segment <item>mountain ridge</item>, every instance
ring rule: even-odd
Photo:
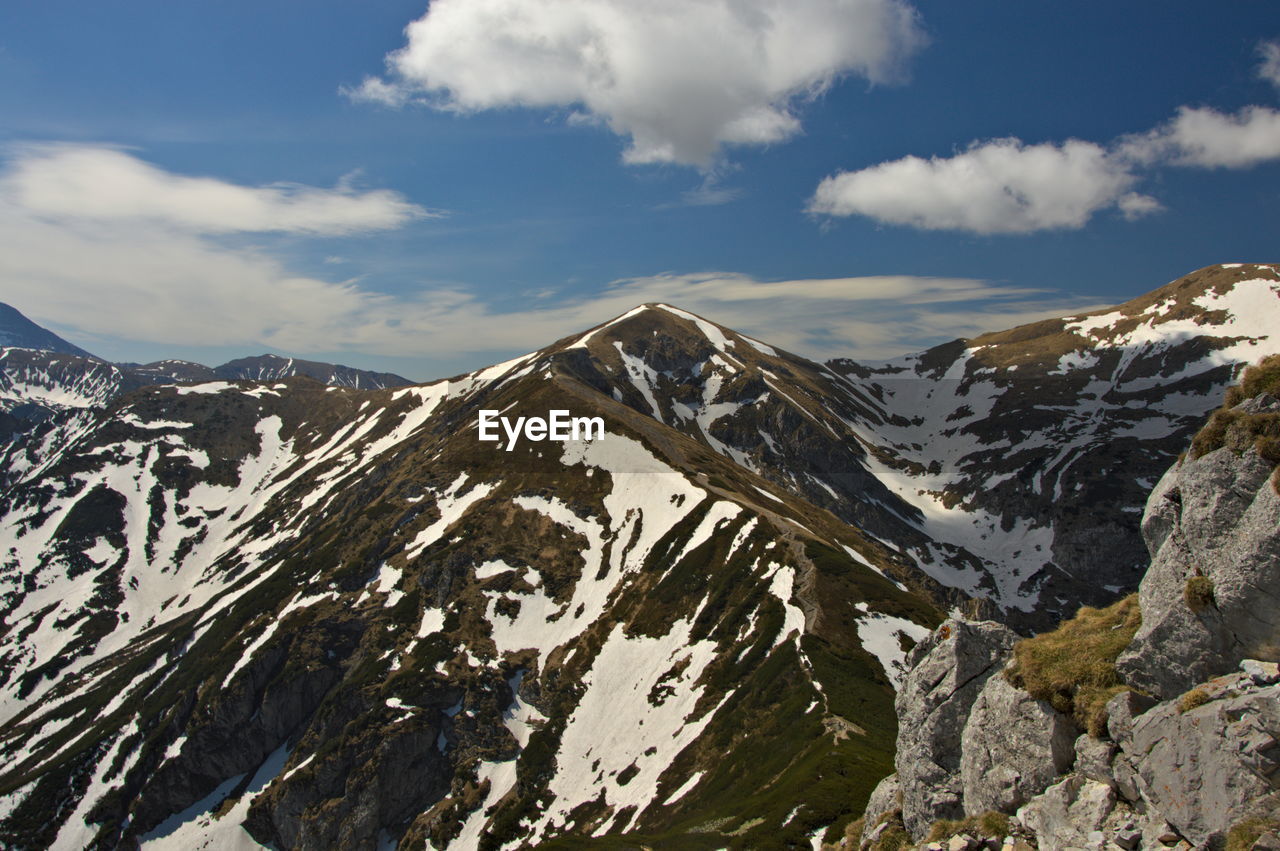
[[[1116,594],[1053,563],[1058,535],[1105,527],[1113,557],[1099,568],[1124,587],[1128,497],[1143,487],[1128,481],[1104,513],[1074,515],[1056,490],[1064,448],[1073,450],[1070,484],[1096,488],[1177,455],[1179,440],[1240,356],[1276,345],[1267,334],[1225,334],[1277,314],[1279,275],[1261,265],[1207,270],[1187,309],[1058,319],[1079,345],[1017,359],[1019,340],[963,341],[875,369],[809,361],[669,305],[644,305],[533,353],[450,379],[388,390],[325,386],[309,378],[146,385],[94,407],[66,410],[10,447],[0,505],[0,755],[0,837],[18,847],[191,847],[208,842],[274,843],[277,847],[512,847],[535,842],[680,842],[691,848],[836,839],[893,763],[894,696],[909,650],[948,614],[996,615],[1026,630],[1091,593]],[[606,420],[604,439],[561,445],[532,439],[500,452],[473,433],[479,409],[534,415],[560,408]],[[1127,440],[1147,451],[1124,464],[1106,453]],[[1234,293],[1268,291],[1243,320]],[[1005,461],[1027,468],[1026,479],[1000,479]]]

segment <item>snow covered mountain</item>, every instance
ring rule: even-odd
[[[14,847],[277,848],[574,847],[590,836],[658,847],[788,846],[839,835],[893,762],[893,693],[907,648],[955,607],[1028,626],[1137,582],[1132,551],[1145,483],[1178,454],[1242,363],[1280,349],[1280,275],[1268,265],[1207,268],[1109,312],[1056,320],[955,343],[889,364],[812,363],[668,305],[648,305],[516,360],[443,382],[371,391],[298,378],[147,385],[65,418],[10,457],[0,514],[0,841]],[[511,448],[476,439],[480,409],[512,418],[565,410],[606,423],[604,438],[563,444],[524,437]],[[187,368],[168,361],[154,369],[174,380]]]
[[[329,385],[367,389],[408,386],[411,382],[401,376],[267,354],[234,360],[214,368],[186,361],[169,360],[146,364],[112,364],[94,356],[30,321],[14,308],[0,302],[0,445],[55,418],[64,419],[86,409],[101,409],[116,397],[146,385],[227,379],[277,380],[302,375]]]
[[[845,822],[892,760],[892,684],[909,643],[940,620],[936,610],[883,575],[893,560],[875,541],[687,436],[593,388],[573,373],[585,364],[579,350],[565,344],[460,379],[393,391],[363,392],[302,380],[147,387],[119,400],[85,432],[5,494],[0,700],[1,835],[15,846],[218,847],[252,837],[282,847],[371,847],[382,840],[463,848],[586,834],[719,837],[806,837]],[[472,429],[479,408],[533,412],[565,409],[609,423],[605,438],[573,444],[521,442],[511,452],[478,442]]]
[[[157,383],[204,381],[218,379],[235,380],[277,381],[297,376],[306,376],[327,385],[363,389],[381,389],[406,386],[413,383],[400,375],[358,369],[340,365],[292,358],[271,354],[264,354],[259,356],[236,359],[212,368],[186,361],[168,360],[145,364],[122,364],[137,373],[151,377]]]
[[[1113,309],[1038,323],[948,344],[874,368],[840,360],[830,364],[880,415],[855,425],[857,436],[876,446],[872,473],[918,511],[930,544],[909,553],[918,566],[940,582],[995,602],[1001,619],[1018,626],[1042,626],[1072,615],[1081,603],[1102,604],[1136,587],[1148,561],[1137,525],[1150,487],[1187,444],[1244,366],[1280,351],[1280,274],[1273,265],[1229,264],[1205,268]]]

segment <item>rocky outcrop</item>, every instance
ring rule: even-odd
[[[1126,681],[1141,690],[1167,700],[1237,665],[1242,659],[1280,660],[1280,496],[1271,480],[1275,465],[1252,447],[1238,454],[1232,446],[1226,446],[1180,463],[1165,474],[1150,498],[1143,520],[1143,532],[1154,560],[1139,588],[1143,625],[1116,665]],[[1280,402],[1266,394],[1247,400],[1233,409],[1246,416],[1280,412]]]
[[[1073,764],[1075,756],[1074,745],[1077,731],[1070,718],[1014,686],[1003,676],[992,676],[987,681],[974,704],[964,730],[961,759],[964,812],[968,815],[977,815],[990,810],[1011,811],[1044,789]]]
[[[1063,781],[1048,788],[1019,811],[1018,818],[1023,825],[1034,832],[1039,840],[1039,847],[1045,851],[1054,851],[1089,847],[1092,833],[1100,830],[1115,807],[1116,794],[1109,784],[1089,779],[1079,774],[1073,774]]]
[[[989,679],[1000,671],[1017,635],[1010,630],[994,622],[971,623],[950,619],[914,648],[906,663],[911,667],[898,693],[895,704],[899,719],[898,749],[895,762],[902,798],[903,820],[911,836],[919,838],[939,819],[955,819],[964,816],[961,743],[970,711]]]
[[[897,775],[892,774],[882,780],[873,791],[864,812],[861,840],[863,844],[869,844],[875,841],[883,831],[885,815],[900,807],[900,790]]]
[[[976,848],[975,834],[989,847],[1030,842],[1040,849],[1266,848],[1280,832],[1280,488],[1280,373],[1280,357],[1247,371],[1241,386],[1196,438],[1189,456],[1167,472],[1150,496],[1141,527],[1153,559],[1138,596],[1141,627],[1101,615],[1133,604],[1125,600],[1102,612],[1087,609],[1052,634],[1012,649],[1007,632],[994,624],[949,621],[914,650],[897,703],[900,719],[897,766],[904,823],[916,843],[932,833],[927,849]],[[1087,698],[1090,734],[1082,735],[1056,705],[1078,706]],[[1035,667],[1036,678],[995,676],[1010,655]],[[1022,684],[1054,703],[1038,701]]]
[[[918,843],[931,834],[934,841],[919,847],[928,849],[1018,847],[1057,851],[1152,848],[1222,848],[1233,834],[1237,842],[1242,826],[1252,824],[1261,835],[1280,829],[1280,672],[1275,664],[1246,660],[1240,672],[1215,679],[1178,698],[1156,704],[1126,691],[1107,704],[1109,735],[1098,739],[1085,733],[1066,745],[1071,757],[1063,755],[1061,737],[1047,748],[1047,730],[1065,736],[1048,713],[991,713],[992,698],[1014,688],[1001,677],[991,677],[972,708],[961,753],[964,780],[975,778],[980,764],[993,776],[988,785],[964,783],[960,799],[968,818],[947,824],[952,834],[938,841],[940,818],[911,836]],[[890,777],[876,791],[876,823],[892,810],[891,790],[896,780]],[[1011,816],[1002,836],[981,833],[981,824],[990,823],[991,810]],[[975,742],[993,742],[1006,738],[1001,755],[984,763]],[[873,848],[879,833],[869,811],[862,847]],[[1027,698],[1002,697],[999,705],[1027,708]],[[1064,771],[1055,775],[1045,768],[1056,752]],[[1021,802],[1008,803],[1021,791]]]
[[[1196,689],[1191,696],[1165,702],[1135,720],[1131,737],[1118,742],[1133,766],[1140,799],[1163,816],[1183,836],[1199,846],[1224,837],[1232,826],[1248,818],[1280,814],[1280,678],[1240,674],[1219,678]]]

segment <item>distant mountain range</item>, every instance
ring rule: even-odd
[[[441,382],[395,387],[383,376],[278,359],[208,369],[175,361],[136,367],[11,348],[0,354],[6,400],[43,406],[44,419],[9,442],[0,516],[0,841],[18,847],[232,847],[252,841],[280,848],[577,847],[590,838],[654,847],[793,847],[840,836],[893,763],[894,695],[907,651],[951,610],[986,615],[1028,631],[1134,588],[1146,564],[1137,521],[1150,486],[1179,453],[1243,365],[1280,350],[1280,275],[1273,266],[1245,264],[1206,268],[1119,307],[955,342],[886,364],[814,363],[669,305],[647,305],[515,360]],[[606,437],[585,444],[522,440],[510,451],[476,439],[479,410],[529,417],[560,409],[606,422]]]
[[[146,364],[106,362],[36,324],[12,306],[0,304],[0,439],[8,439],[46,420],[55,412],[102,407],[118,396],[147,385],[219,380],[271,381],[302,375],[333,386],[373,389],[406,386],[412,382],[398,375],[266,354],[256,357],[236,359],[215,368],[177,359]]]

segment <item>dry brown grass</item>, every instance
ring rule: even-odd
[[[1240,402],[1263,393],[1280,396],[1280,355],[1272,355],[1245,370],[1239,385],[1228,388],[1223,405],[1212,414],[1208,422],[1193,440],[1190,457],[1194,459],[1226,446],[1239,455],[1253,447],[1261,457],[1273,465],[1280,465],[1280,413],[1264,413],[1250,414],[1234,409]],[[1280,478],[1274,481],[1280,492]]]
[[[1202,688],[1197,687],[1183,694],[1179,700],[1178,707],[1179,713],[1184,713],[1209,702],[1211,698],[1207,691]]]
[[[958,834],[967,834],[973,837],[983,839],[1001,839],[1010,833],[1010,820],[1006,814],[993,810],[989,810],[983,813],[958,820],[941,820],[931,825],[926,841],[935,842],[944,840]]]
[[[1010,682],[1074,718],[1078,725],[1097,737],[1105,731],[1105,705],[1109,699],[1126,688],[1115,667],[1116,658],[1128,646],[1141,623],[1137,595],[1133,594],[1105,608],[1082,607],[1074,618],[1061,624],[1056,630],[1016,643],[1013,652],[1014,665],[1005,673]]]
[[[1190,609],[1195,612],[1199,612],[1215,604],[1214,588],[1212,580],[1208,577],[1200,575],[1188,577],[1184,586],[1183,598]]]
[[[1226,844],[1226,851],[1248,851],[1263,834],[1269,831],[1280,832],[1280,818],[1251,818],[1233,826],[1228,833]]]

